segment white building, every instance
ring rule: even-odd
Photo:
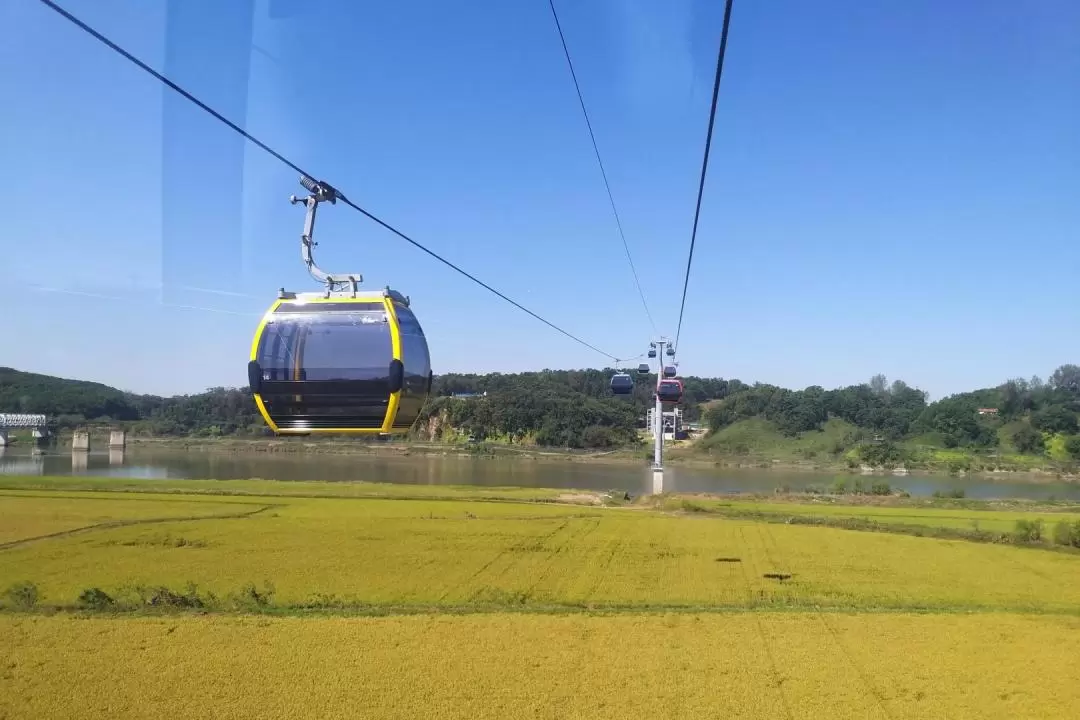
[[[665,440],[683,439],[686,433],[683,423],[681,408],[675,407],[673,410],[663,411],[662,415],[664,427],[663,430]],[[654,408],[648,408],[646,418],[646,427],[649,437],[654,437]]]

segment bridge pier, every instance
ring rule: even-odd
[[[126,432],[122,430],[114,430],[110,432],[109,442],[108,446],[110,450],[117,450],[115,449],[123,450],[126,446]]]
[[[8,430],[0,428],[0,448],[6,447],[8,443]]]
[[[662,467],[654,467],[652,470],[652,494],[658,495],[664,493],[664,471]]]
[[[34,428],[32,434],[34,439],[34,443],[32,449],[32,454],[43,454],[50,443],[50,434],[47,427],[42,426]]]
[[[86,452],[90,452],[90,437],[88,431],[80,431],[76,430],[73,435],[72,446],[72,453]]]

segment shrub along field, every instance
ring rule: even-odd
[[[129,717],[162,714],[208,717],[420,717],[619,717],[719,714],[747,717],[1071,717],[1080,698],[1080,667],[1070,661],[1080,650],[1080,552],[995,544],[759,521],[763,513],[852,511],[907,523],[1027,522],[1032,513],[967,509],[840,507],[742,501],[680,500],[750,514],[735,518],[678,505],[676,514],[645,505],[589,506],[552,502],[557,492],[483,499],[379,498],[403,491],[369,484],[198,481],[183,495],[184,481],[85,482],[5,478],[0,493],[0,526],[18,542],[1,547],[0,717]]]

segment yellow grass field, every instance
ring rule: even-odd
[[[370,484],[237,482],[225,493],[208,481],[192,483],[196,494],[183,494],[183,482],[122,481],[122,486],[7,480],[0,495],[0,588],[0,720],[29,718],[254,717],[616,718],[695,717],[788,718],[1075,718],[1080,694],[1080,553],[733,518],[707,513],[671,514],[644,507],[609,507],[526,501],[556,496],[449,499],[392,497],[396,491]],[[933,524],[957,510],[902,509]],[[36,605],[10,589],[25,581],[37,586]],[[106,607],[86,607],[91,587],[115,601]],[[203,607],[177,611],[176,598],[195,598]],[[250,583],[261,588],[254,606],[241,589]]]
[[[59,496],[55,493],[29,492],[0,492],[0,546],[23,540],[107,524],[122,522],[232,515],[256,510],[263,505],[218,498],[151,496],[142,497],[104,496],[99,493],[69,493]]]
[[[523,615],[417,616],[378,618],[285,618],[210,616],[147,618],[0,617],[0,717],[85,720],[145,717],[228,719],[428,718],[474,720],[513,718],[691,718],[802,719],[1075,718],[1080,697],[1080,619],[1049,616],[768,613],[629,615],[608,617]]]
[[[674,497],[666,500],[665,504],[673,509],[680,507],[684,500],[714,511],[765,513],[782,516],[801,516],[835,518],[857,518],[884,524],[895,524],[1004,532],[1013,531],[1017,520],[1042,520],[1048,533],[1058,521],[1075,522],[1080,520],[1080,512],[1044,512],[1017,510],[992,510],[957,508],[925,508],[835,504],[827,502],[730,501],[687,497]]]
[[[1080,556],[1004,546],[709,517],[676,517],[642,510],[499,502],[265,497],[244,499],[268,510],[242,518],[189,520],[120,527],[27,543],[0,551],[0,577],[37,583],[45,604],[72,605],[83,590],[97,586],[114,597],[134,585],[164,585],[178,590],[191,582],[222,597],[248,583],[273,583],[276,603],[284,605],[420,606],[455,607],[478,605],[669,608],[781,607],[1072,611],[1080,606]],[[162,511],[144,495],[112,495],[118,502],[142,506],[151,517]],[[40,504],[77,502],[61,495],[37,499]],[[792,575],[784,582],[764,577],[771,572]],[[86,506],[104,501],[84,498]]]

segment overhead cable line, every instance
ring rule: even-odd
[[[603,162],[601,158],[593,128],[583,98],[581,89],[568,48],[553,0],[548,0],[570,72],[584,117],[597,161],[600,169],[617,227],[633,276],[635,284],[654,336],[657,331],[650,311],[633,261]]]
[[[283,155],[256,138],[165,76],[55,3],[51,0],[38,0],[43,4],[57,13],[179,94],[299,174],[313,179],[317,176],[307,172]],[[342,202],[445,265],[546,325],[574,341],[610,359],[615,357],[552,323],[423,245],[339,193],[338,198]]]
[[[731,11],[733,0],[726,0],[725,9],[717,62],[708,127],[698,191],[690,245],[676,335],[675,347],[678,348],[685,305],[689,278],[699,220],[704,187],[709,158],[720,83],[727,42]]]

